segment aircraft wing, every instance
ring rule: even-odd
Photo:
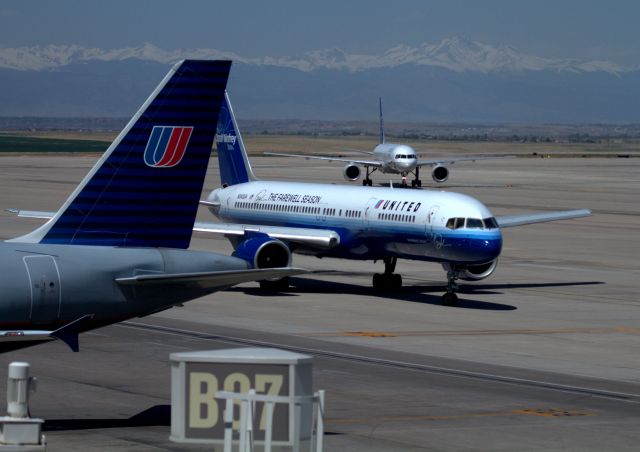
[[[227,236],[244,236],[246,232],[261,232],[273,238],[296,243],[317,248],[328,249],[337,246],[340,242],[340,237],[337,232],[332,230],[270,226],[217,223],[212,223],[196,222],[194,226],[194,232],[200,232],[221,234]]]
[[[516,157],[513,155],[505,155],[503,156],[477,156],[459,157],[436,159],[424,160],[422,159],[418,160],[417,165],[415,165],[419,167],[424,166],[432,166],[444,164],[453,164],[457,162],[468,161],[490,160],[512,158]]]
[[[505,216],[499,216],[495,218],[500,228],[505,228],[525,225],[539,223],[563,220],[585,217],[591,215],[592,211],[588,209],[579,209],[575,210],[537,213],[535,214],[528,214]]]
[[[221,234],[227,236],[243,236],[247,231],[264,233],[273,238],[295,243],[316,248],[327,249],[332,248],[340,243],[340,238],[337,232],[331,230],[302,228],[280,227],[257,225],[225,224],[215,223],[195,222],[193,230],[197,232]],[[20,217],[48,219],[52,218],[55,212],[31,211],[12,209],[6,210],[16,214]],[[219,205],[220,204],[207,201],[200,201],[200,204],[210,207]]]
[[[114,281],[121,285],[136,286],[153,286],[157,287],[168,286],[173,286],[177,284],[192,285],[205,289],[225,288],[241,283],[259,280],[280,278],[307,272],[304,269],[292,267],[284,267],[282,268],[254,269],[222,271],[169,274],[148,274],[129,277],[118,278]]]
[[[368,160],[348,159],[339,157],[327,157],[308,155],[292,154],[265,152],[264,155],[279,156],[288,157],[303,158],[308,160],[313,159],[318,160],[344,162],[357,164],[365,166],[379,167],[383,166],[383,162],[378,160]]]

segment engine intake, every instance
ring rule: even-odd
[[[458,278],[467,281],[477,281],[482,280],[490,276],[495,270],[497,266],[498,260],[496,260],[481,264],[462,266],[458,266]],[[450,271],[451,267],[450,264],[443,264],[444,271]]]
[[[447,181],[449,176],[449,170],[447,167],[438,165],[432,169],[432,178],[435,182],[440,183]]]
[[[361,170],[360,167],[354,164],[349,164],[344,167],[343,171],[343,175],[345,179],[351,181],[355,181],[359,179],[361,174]]]
[[[291,253],[288,247],[282,241],[273,239],[265,235],[247,239],[240,243],[236,248],[233,255],[250,263],[251,267],[259,269],[285,267],[289,266],[291,261]]]

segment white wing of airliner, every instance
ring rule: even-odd
[[[384,165],[384,162],[377,160],[366,160],[350,159],[339,157],[328,157],[309,155],[292,154],[282,153],[264,152],[264,155],[303,158],[308,160],[311,159],[329,161],[345,162],[357,164],[365,166],[380,167]]]
[[[244,224],[210,223],[196,222],[194,226],[194,232],[200,232],[221,234],[227,236],[243,236],[248,232],[258,232],[266,234],[273,238],[296,243],[316,248],[327,249],[337,246],[340,242],[340,237],[336,231],[325,229],[299,228],[276,226],[250,225]]]
[[[563,220],[585,217],[591,215],[592,211],[588,209],[579,209],[575,210],[537,213],[531,214],[527,214],[504,216],[499,216],[495,217],[500,228],[505,228],[525,225],[539,223]]]

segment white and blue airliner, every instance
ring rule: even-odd
[[[447,273],[448,285],[442,301],[446,305],[457,304],[456,280],[482,280],[494,272],[502,247],[501,228],[583,217],[592,214],[588,209],[499,217],[495,217],[484,204],[470,196],[458,193],[430,190],[410,190],[296,182],[260,181],[253,174],[227,94],[219,119],[216,140],[220,169],[221,187],[213,190],[203,204],[224,223],[195,223],[195,231],[222,233],[231,240],[237,256],[254,256],[256,267],[278,267],[290,265],[291,252],[344,259],[384,261],[384,272],[373,274],[373,287],[380,289],[396,289],[402,286],[401,275],[394,273],[398,258],[440,263]],[[283,290],[290,282],[285,278],[277,281],[263,281],[262,286]]]

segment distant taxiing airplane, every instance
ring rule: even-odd
[[[360,166],[365,167],[365,177],[362,182],[363,186],[372,186],[371,174],[378,170],[385,174],[402,174],[402,184],[406,186],[406,176],[412,173],[415,177],[411,182],[412,187],[421,187],[420,170],[422,166],[433,166],[431,174],[433,180],[438,183],[446,182],[449,177],[449,170],[445,165],[459,162],[507,158],[512,156],[480,156],[456,157],[424,160],[419,158],[415,150],[410,146],[405,144],[387,143],[385,139],[382,109],[382,98],[379,98],[380,136],[379,144],[374,148],[373,152],[361,151],[373,155],[373,159],[350,159],[346,158],[269,152],[263,153],[266,155],[312,159],[329,161],[348,162],[343,171],[343,175],[346,180],[357,181],[361,176]]]
[[[250,249],[239,257],[187,250],[190,240],[212,146],[231,62],[187,60],[176,64],[63,205],[56,213],[38,212],[23,212],[26,216],[50,218],[47,223],[27,235],[0,243],[0,351],[5,352],[57,339],[62,340],[77,352],[79,333],[134,317],[148,315],[242,282],[270,278],[278,278],[301,272],[293,268],[257,269]],[[273,239],[257,237],[263,247],[268,247]]]
[[[499,217],[495,217],[481,202],[467,195],[441,191],[403,190],[381,187],[369,188],[312,183],[259,181],[253,173],[227,96],[220,115],[216,139],[222,188],[214,189],[203,203],[216,216],[227,223],[196,223],[194,230],[222,234],[229,238],[237,251],[249,248],[245,238],[248,231],[280,240],[290,251],[318,256],[360,260],[382,260],[385,265],[384,273],[373,274],[373,287],[380,289],[398,289],[402,283],[401,275],[394,273],[398,258],[441,263],[447,274],[447,290],[443,297],[443,305],[457,304],[456,280],[482,280],[494,272],[502,247],[501,228],[588,216],[592,213],[588,209]],[[291,255],[282,255],[282,248],[272,247],[255,253],[262,260],[274,260],[288,264]],[[288,278],[262,284],[282,289],[288,287]]]

